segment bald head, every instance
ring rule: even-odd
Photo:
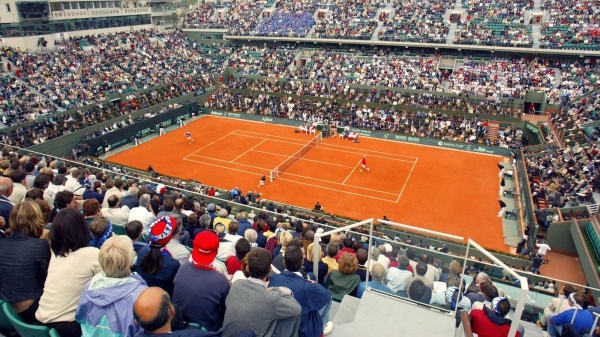
[[[11,195],[13,187],[13,182],[10,178],[6,177],[0,177],[0,195],[7,197]]]
[[[374,263],[372,267],[371,273],[374,281],[376,281],[380,282],[384,279],[385,275],[385,268],[379,263]]]
[[[158,333],[166,333],[171,332],[170,322],[174,314],[174,310],[169,295],[164,290],[158,287],[149,287],[142,292],[134,304],[134,317],[137,325],[149,332]]]

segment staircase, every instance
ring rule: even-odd
[[[446,44],[453,44],[453,39],[454,41],[455,34],[457,27],[457,23],[451,23],[449,26],[449,30],[447,35]]]
[[[494,141],[498,139],[499,138],[498,131],[500,129],[500,125],[498,121],[494,121],[490,120],[488,122],[487,133],[487,137],[490,141]]]

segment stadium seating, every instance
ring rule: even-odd
[[[61,337],[55,329],[50,329],[44,326],[25,324],[20,318],[14,311],[8,303],[4,302],[2,305],[2,309],[4,313],[17,332],[22,336],[33,337]]]

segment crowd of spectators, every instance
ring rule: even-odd
[[[305,37],[315,23],[315,20],[312,13],[307,11],[293,12],[288,12],[277,10],[262,19],[262,21],[257,25],[253,35],[262,36],[285,37]]]
[[[2,117],[2,121],[4,125],[9,126],[21,123],[55,113],[58,109],[49,102],[47,98],[34,93],[27,87],[25,83],[19,80],[8,76],[0,80],[0,113]]]
[[[257,25],[255,31],[251,34],[259,36],[299,37],[305,37],[315,24],[314,13],[317,7],[317,2],[313,0],[295,0],[291,1],[278,1],[274,11],[263,13],[262,21]]]
[[[511,310],[507,299],[497,299],[505,293],[484,271],[486,266],[478,262],[466,269],[475,275],[468,285],[461,275],[463,266],[454,259],[444,264],[436,255],[450,252],[448,246],[401,240],[398,234],[393,240],[376,238],[371,245],[366,237],[350,232],[323,236],[317,245],[313,236],[327,229],[324,221],[316,222],[283,214],[237,211],[228,205],[216,205],[154,182],[122,177],[124,170],[84,159],[100,169],[92,169],[43,156],[19,155],[4,147],[0,199],[7,200],[0,209],[0,240],[2,289],[1,296],[24,322],[55,328],[61,336],[79,337],[83,332],[140,336],[165,335],[196,336],[187,321],[204,328],[203,335],[217,331],[225,336],[262,336],[271,331],[287,336],[299,333],[308,336],[328,335],[335,328],[329,317],[333,297],[364,296],[367,284],[377,290],[450,311],[456,308],[470,313],[473,331],[483,334],[490,328],[485,315],[496,315],[503,320],[496,328],[508,331],[511,321],[503,317]],[[20,291],[26,277],[30,291]],[[490,310],[488,302],[495,302],[495,311]],[[554,292],[552,282],[546,286]]]
[[[376,86],[383,86],[434,91],[442,91],[443,87],[440,80],[441,72],[438,67],[439,60],[435,58],[396,56],[381,56],[377,55],[363,56],[354,54],[336,53],[318,51],[312,54],[305,67],[293,67],[288,76],[294,79],[305,79],[341,83],[349,83]]]
[[[598,18],[600,14],[600,8],[592,3],[582,1],[570,0],[545,0],[542,4],[541,8],[548,11],[551,18],[542,24],[541,29],[540,48],[559,49],[567,48],[570,49],[587,49],[596,50],[600,49],[600,22]]]
[[[225,15],[229,18],[228,27],[229,29],[227,34],[236,36],[243,35],[250,35],[259,22],[259,17],[262,11],[265,1],[243,0],[233,0],[227,4],[228,10]]]
[[[575,205],[581,202],[594,203],[593,192],[600,189],[600,158],[598,149],[594,143],[583,145],[577,144],[563,148],[555,148],[550,151],[528,154],[526,156],[526,162],[530,179],[530,185],[534,202],[541,200],[547,200],[548,207],[565,207],[566,203],[570,202]]]
[[[242,45],[233,51],[229,58],[228,63],[229,67],[233,67],[237,68],[240,74],[248,75],[277,76],[280,74],[284,74],[288,71],[288,67],[293,61],[296,56],[294,46],[289,46],[275,47],[277,46],[267,47]]]
[[[367,40],[371,39],[377,25],[376,13],[381,3],[373,0],[368,0],[360,2],[345,0],[333,0],[329,5],[325,15],[319,18],[314,31],[314,37],[319,38],[342,39],[350,39]]]
[[[256,91],[285,93],[291,95],[321,97],[359,102],[387,104],[393,106],[407,106],[430,109],[464,111],[469,113],[505,116],[512,116],[511,110],[501,104],[499,100],[486,100],[474,105],[467,102],[462,96],[443,96],[427,93],[419,95],[412,93],[388,90],[350,88],[349,84],[341,85],[333,83],[315,83],[297,80],[280,81],[276,79],[250,80],[244,77],[239,77],[225,85],[230,88]]]
[[[454,3],[447,1],[438,1],[423,2],[415,1],[408,1],[395,4],[394,15],[390,17],[385,17],[382,27],[378,34],[380,40],[389,41],[402,41],[426,43],[446,43],[447,35],[449,31],[449,24],[444,21],[444,15],[446,11],[454,7]]]
[[[488,122],[477,115],[471,118],[458,115],[450,115],[423,111],[409,112],[400,108],[377,108],[355,102],[342,104],[333,99],[325,101],[302,100],[288,96],[272,96],[268,94],[240,93],[225,91],[218,91],[205,104],[206,108],[275,116],[304,121],[311,124],[316,123],[379,131],[386,131],[423,137],[464,142],[484,143],[491,145],[509,148],[518,148],[527,143],[527,139],[522,136],[522,131],[510,127],[500,133],[500,140],[492,144],[487,138],[487,132]],[[426,98],[415,99],[413,96],[412,101],[417,106],[430,104]]]
[[[201,4],[193,10],[189,12],[185,18],[183,17],[182,28],[227,28],[228,20],[224,17],[214,17],[216,12],[216,8],[214,3],[210,2]]]
[[[123,92],[137,90],[156,85],[209,72],[221,72],[229,50],[218,45],[205,46],[189,39],[181,32],[169,33],[157,33],[153,31],[140,31],[103,34],[73,38],[56,42],[58,49],[53,52],[42,54],[12,51],[8,58],[16,67],[15,74],[46,96],[53,102],[66,108],[80,107],[105,98],[106,93],[117,91]],[[92,45],[92,50],[86,51],[82,44]]]
[[[555,79],[554,70],[549,63],[543,62],[527,57],[515,57],[510,59],[498,58],[483,62],[469,60],[464,62],[459,69],[452,73],[449,77],[450,85],[449,90],[453,92],[460,93],[509,98],[522,99],[528,91],[532,90],[543,91],[549,91],[553,88]]]
[[[599,139],[600,133],[597,126],[594,128],[592,134],[585,134],[586,124],[600,119],[600,94],[597,90],[593,95],[574,100],[568,104],[563,104],[561,111],[550,114],[550,123],[553,127],[557,135],[561,141],[569,143],[575,141],[584,141],[588,140],[595,141]]]
[[[527,47],[531,47],[533,43],[530,26],[524,24],[524,11],[533,8],[532,1],[528,0],[510,1],[505,0],[501,1],[477,0],[463,0],[462,5],[467,11],[466,23],[459,23],[455,34],[454,41],[455,44],[465,44],[499,46]]]

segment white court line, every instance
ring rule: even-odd
[[[322,186],[306,183],[296,181],[279,177],[277,180],[281,180],[299,184],[306,185],[318,188],[330,190],[342,193],[344,193],[356,195],[363,197],[380,200],[393,203],[395,202],[392,200],[385,199],[366,195],[352,192],[344,191],[340,191],[342,190]],[[385,192],[380,192],[383,193],[387,193]],[[348,186],[350,185],[346,185],[344,186]]]
[[[233,133],[233,135],[238,136],[253,138],[264,139],[270,140],[276,142],[291,144],[302,146],[306,145],[306,142],[301,142],[295,143],[297,142],[292,142],[274,139],[270,139],[263,136],[262,137],[249,135],[245,135],[236,133]]]
[[[263,139],[263,140],[243,153],[229,162],[233,163],[238,159],[247,153],[251,151],[255,148],[257,147],[266,141],[267,141],[267,139]]]
[[[406,179],[403,187],[399,194],[397,199],[396,202],[399,202],[399,198],[400,199],[412,173],[415,167],[418,160],[418,158],[414,163],[409,174]]]
[[[393,156],[409,158],[417,159],[418,157],[402,155],[398,154],[391,153],[372,150],[362,149],[365,151],[376,153],[385,154]],[[336,147],[348,149],[354,149],[353,147],[343,146],[341,145],[329,144],[322,141],[319,145]],[[260,133],[243,130],[236,130],[236,132],[241,132],[261,135],[264,136],[267,134],[265,134]],[[290,140],[296,140],[296,138],[277,136],[272,135],[268,135],[269,136],[285,139]],[[368,138],[374,139],[378,139],[380,138],[370,137]],[[395,142],[398,143],[402,144],[402,142]]]
[[[296,138],[279,136],[268,134],[255,132],[244,130],[236,130],[236,132],[240,132],[254,134],[265,136],[267,136],[284,139],[289,140],[295,140],[302,141]]]
[[[218,161],[226,163],[230,163],[235,165],[244,166],[248,167],[253,168],[270,171],[270,169],[266,168],[249,165],[245,164],[237,163],[232,163],[231,161],[219,159],[211,157],[202,156],[198,155],[191,155],[191,156],[207,159]]]
[[[341,152],[359,155],[362,157],[364,155],[361,153],[357,152],[340,150],[336,149],[329,148],[318,146],[323,143],[318,143],[320,144],[315,147],[318,149],[328,150],[332,151]],[[371,154],[371,157],[381,158],[384,159],[402,162],[413,163],[415,162],[413,161],[405,160],[380,156]],[[367,151],[369,150],[364,150]],[[384,152],[379,152],[382,153]]]
[[[361,162],[360,160],[356,166],[355,165],[353,169],[342,183],[342,185],[345,185],[345,183],[348,179],[351,176],[358,166],[359,164],[360,166]],[[366,155],[365,156],[366,158]]]
[[[304,158],[299,158],[299,160],[306,161],[316,162],[319,163],[334,166],[336,166],[348,168],[352,168],[352,166],[343,165],[339,164],[330,163],[321,161],[308,159]],[[286,155],[282,154],[268,152],[264,151],[256,150],[252,150],[252,152],[256,152],[268,154],[278,156],[286,157],[290,157],[290,155]]]
[[[188,155],[183,158],[184,159],[186,159],[188,156],[193,155],[199,151],[221,140],[227,137],[235,132],[235,130],[214,141],[200,148]]]
[[[263,177],[262,176],[265,174],[254,173],[254,172],[237,169],[224,166],[215,164],[212,164],[200,161],[184,158],[183,160],[194,162],[211,166],[218,167],[224,169],[237,171],[255,175]]]
[[[403,155],[386,152],[377,151],[373,150],[365,149],[361,149],[361,150],[369,152],[384,154],[390,155],[393,156],[409,158],[418,159],[418,157],[410,156]],[[325,143],[326,142],[321,142],[318,144],[322,145],[327,146],[344,148],[349,149],[355,149],[352,147],[344,146],[340,145]],[[373,139],[379,140],[379,138],[371,137],[368,138]],[[404,144],[401,142],[397,142],[395,143]]]
[[[343,184],[344,183],[333,182],[329,180],[325,180],[301,175],[289,173],[285,171],[278,174],[283,175],[288,175],[300,177],[312,180],[320,181],[335,185],[339,185],[368,191],[392,195],[396,196],[396,193],[387,192],[368,188],[351,185]]]

